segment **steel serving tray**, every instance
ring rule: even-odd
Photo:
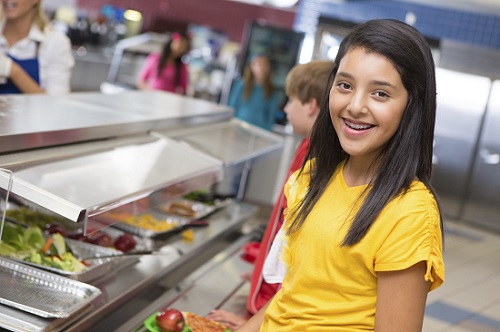
[[[65,238],[64,239],[67,245],[76,258],[80,259],[84,257],[107,256],[107,258],[98,259],[94,259],[90,262],[88,267],[84,270],[80,272],[73,272],[30,262],[9,257],[12,260],[24,264],[48,271],[76,280],[84,282],[89,282],[109,273],[113,273],[122,268],[137,262],[140,258],[136,256],[125,256],[119,259],[109,258],[109,256],[119,256],[124,255],[122,251],[113,248],[105,247],[81,241]],[[135,237],[137,244],[133,251],[145,251],[152,249],[152,243],[146,239]],[[114,238],[125,233],[117,229],[108,228],[105,233]],[[8,222],[13,223],[18,223],[14,220],[9,218]]]
[[[65,318],[76,312],[88,304],[102,293],[98,288],[87,284],[45,271],[34,268],[12,260],[0,257],[0,303],[46,318],[52,317],[59,318]]]
[[[49,225],[53,224],[61,226],[67,231],[69,235],[73,233],[78,232],[81,227],[80,225],[58,216],[54,216],[51,212],[43,212],[32,209],[29,210],[30,216],[29,215],[30,221],[23,220],[26,216],[23,217],[23,209],[19,207],[10,208],[7,213],[12,215],[6,218],[9,222],[22,225],[23,226],[37,226],[45,230]],[[130,252],[151,250],[154,244],[150,239],[138,236],[134,236],[134,240],[136,241],[136,246]],[[115,228],[107,227],[107,228],[96,230],[111,237],[113,241],[127,232]],[[20,214],[21,219],[15,217],[16,212]],[[71,239],[71,236],[65,235],[65,239]]]
[[[173,233],[178,231],[180,227],[194,220],[200,219],[205,217],[222,207],[222,205],[211,205],[203,203],[182,198],[179,198],[159,205],[139,215],[150,214],[156,219],[160,220],[160,222],[170,223],[174,223],[177,225],[172,228],[164,231],[157,231],[150,229],[141,227],[124,222],[119,222],[111,226],[142,237],[151,237],[164,236],[170,233]],[[192,210],[193,214],[188,217],[188,216],[179,215],[169,212],[171,205],[178,203],[186,205]]]
[[[89,263],[90,265],[84,270],[80,272],[73,272],[38,264],[10,258],[11,260],[36,268],[51,272],[65,277],[83,282],[89,282],[110,273],[114,273],[120,268],[137,262],[139,258],[132,256],[128,256],[118,259],[110,258],[94,259]],[[76,258],[84,257],[107,256],[113,255],[118,257],[124,253],[120,251],[112,248],[108,248],[83,242],[64,238],[67,244]]]
[[[174,224],[173,228],[163,231],[156,231],[148,228],[144,228],[124,222],[119,222],[112,225],[112,227],[131,233],[140,237],[147,238],[153,238],[159,236],[163,236],[177,230],[177,227],[190,221],[189,219],[184,217],[172,215],[167,215],[159,211],[151,210],[139,215],[150,214],[156,219],[160,222],[165,223]]]

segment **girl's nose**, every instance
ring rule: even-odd
[[[361,93],[353,93],[350,101],[348,109],[353,115],[365,113],[368,111],[367,105],[366,100],[367,102],[365,95]]]

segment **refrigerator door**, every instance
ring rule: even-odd
[[[435,132],[434,154],[433,161],[434,165],[432,183],[440,199],[445,214],[450,217],[459,218],[466,193],[469,175],[471,171],[477,140],[480,134],[483,116],[486,108],[491,82],[489,78],[461,73],[438,68],[436,72],[437,90],[437,112]]]
[[[500,126],[500,81],[498,80],[493,82],[485,118],[483,128],[474,162],[470,185],[462,219],[500,231],[500,197],[499,193],[500,185],[500,142],[499,138]]]

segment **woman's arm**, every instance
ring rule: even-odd
[[[21,67],[13,61],[10,73],[10,78],[12,81],[18,88],[22,93],[33,93],[31,94],[40,93],[46,93]]]
[[[375,331],[392,332],[402,331],[409,332],[422,332],[422,327],[426,300],[429,289],[430,283],[424,280],[424,276],[426,272],[426,262],[422,261],[414,265],[407,269],[399,271],[379,272],[378,277],[378,285],[376,311],[375,318]]]
[[[71,91],[71,83],[72,69],[75,63],[73,56],[71,43],[68,37],[59,31],[48,29],[45,33],[46,37],[39,47],[38,57],[40,69],[40,88],[50,95],[57,95],[66,94]]]
[[[269,304],[272,300],[272,298],[254,315],[243,325],[238,329],[234,332],[258,332],[261,326],[264,321],[265,312]]]

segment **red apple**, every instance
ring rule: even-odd
[[[115,240],[114,243],[115,248],[123,252],[126,252],[133,249],[136,245],[136,241],[132,235],[128,233],[124,233]]]
[[[51,234],[59,233],[64,237],[65,237],[69,234],[68,233],[64,227],[58,224],[47,224],[46,227],[48,233]]]
[[[185,325],[185,321],[183,315],[179,310],[171,308],[165,308],[160,310],[156,316],[156,321],[157,325],[161,332],[179,332],[183,330]]]

